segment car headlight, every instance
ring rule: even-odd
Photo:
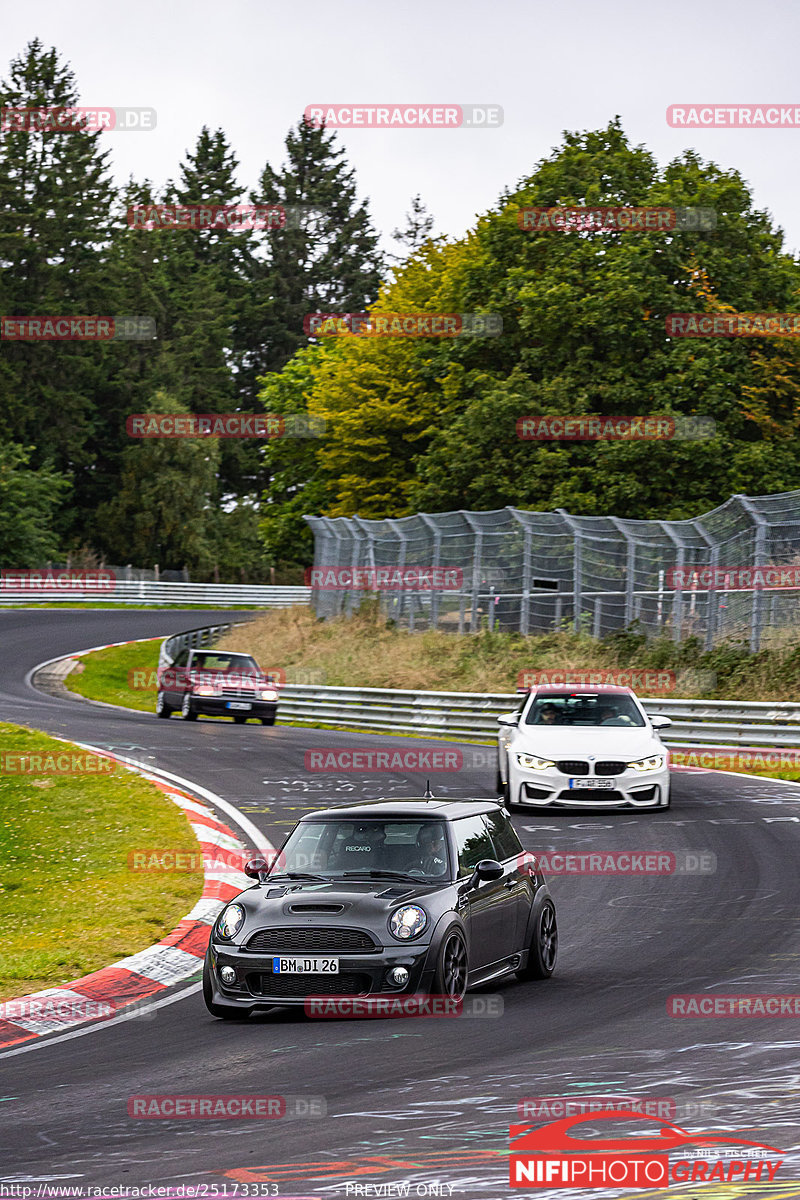
[[[408,941],[420,935],[426,927],[428,922],[427,915],[423,909],[414,905],[408,905],[395,910],[389,921],[389,928],[392,935],[399,940]]]
[[[518,753],[516,756],[520,766],[535,770],[543,770],[555,765],[554,761],[541,758],[532,754]]]
[[[222,936],[229,938],[234,937],[241,927],[245,919],[245,912],[243,906],[237,903],[234,903],[227,906],[223,911],[218,921],[218,929]]]
[[[265,689],[260,692],[260,699],[267,701],[277,701],[278,697],[278,693],[272,689]]]
[[[665,759],[663,755],[656,754],[639,760],[628,762],[627,766],[637,771],[643,772],[657,770],[663,767]]]
[[[195,695],[204,696],[208,697],[217,695],[217,689],[213,685],[203,684],[193,686],[193,691]]]

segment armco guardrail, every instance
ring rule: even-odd
[[[0,592],[0,605],[47,603],[127,603],[141,605],[153,604],[210,605],[221,607],[240,605],[253,605],[261,607],[281,607],[310,604],[311,588],[301,586],[238,585],[151,581],[133,581],[117,580],[112,589],[100,591],[96,588],[71,587],[67,595],[65,590],[38,588],[3,588]]]
[[[158,668],[159,672],[170,666],[185,647],[198,648],[211,646],[225,633],[234,627],[232,623],[227,623],[213,626],[206,626],[182,632],[164,640],[160,647]]]
[[[278,723],[341,726],[366,732],[411,733],[460,740],[492,742],[498,731],[497,717],[518,707],[521,693],[418,692],[396,689],[285,685],[280,692]],[[800,747],[800,703],[720,701],[681,699],[645,699],[642,704],[649,715],[666,715],[674,722],[662,737],[666,745],[782,747]],[[186,631],[165,640],[161,648],[159,668],[167,667],[184,647],[211,645],[232,626],[225,624]]]
[[[277,721],[313,725],[339,725],[371,732],[426,734],[458,740],[491,741],[498,732],[497,716],[516,708],[521,697],[515,693],[490,693],[416,692],[386,689],[289,685],[282,688]],[[738,745],[779,747],[800,746],[800,704],[751,703],[687,700],[643,700],[647,714],[669,716],[673,723],[662,739],[668,745]]]

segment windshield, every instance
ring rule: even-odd
[[[625,727],[645,727],[645,722],[639,710],[631,697],[624,694],[604,695],[600,693],[575,692],[571,693],[539,694],[530,707],[525,718],[525,725],[548,725],[578,727],[606,726]]]
[[[240,654],[228,654],[221,652],[196,652],[192,659],[192,669],[201,671],[231,673],[246,675],[261,674],[259,667],[251,656]]]
[[[450,878],[450,861],[444,822],[429,820],[333,820],[307,821],[300,824],[286,842],[270,874],[274,876],[285,874],[316,874],[331,878],[362,876],[369,879],[374,873],[431,881]]]

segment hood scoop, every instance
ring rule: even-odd
[[[406,885],[396,885],[376,894],[376,898],[397,899],[403,896],[409,895],[413,893],[414,889]]]
[[[337,913],[343,911],[344,905],[340,903],[293,903],[288,906],[288,911],[295,913]]]
[[[286,887],[274,887],[268,889],[265,894],[264,898],[273,898],[280,897],[286,894]]]

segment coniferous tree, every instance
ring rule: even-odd
[[[100,149],[101,132],[83,127],[66,133],[10,128],[0,139],[0,310],[6,315],[112,315],[113,288],[106,267],[114,192],[108,175],[107,154]],[[96,395],[103,378],[108,347],[99,342],[63,341],[4,341],[0,369],[0,437],[35,446],[32,467],[50,463],[76,484],[74,508],[62,511],[58,523],[65,534],[81,532],[84,486],[94,460],[93,437]],[[47,50],[37,38],[11,64],[9,78],[0,85],[0,106],[6,108],[49,109],[72,108],[80,103],[75,78],[69,67],[60,63],[55,49]]]
[[[335,146],[335,136],[303,119],[286,137],[287,163],[277,172],[267,163],[251,199],[254,204],[278,205],[287,208],[287,226],[258,234],[259,253],[252,263],[248,303],[241,325],[241,346],[239,385],[242,395],[256,400],[259,376],[281,369],[297,350],[308,343],[303,320],[313,312],[362,312],[376,297],[384,265],[366,202],[358,200],[353,170],[344,161],[344,150]]]

